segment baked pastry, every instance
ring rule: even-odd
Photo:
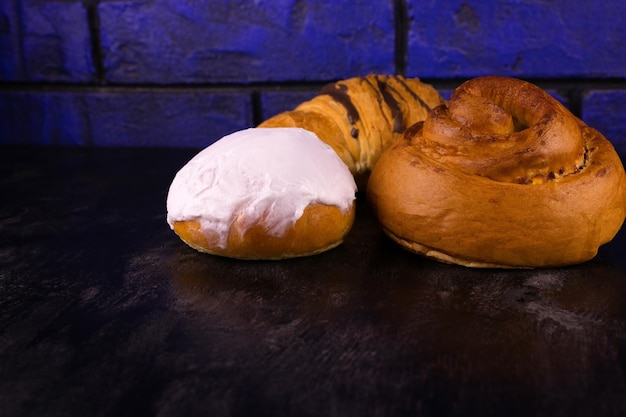
[[[202,252],[242,259],[281,259],[316,254],[340,245],[354,222],[356,184],[353,175],[367,174],[380,155],[406,127],[424,118],[429,110],[444,101],[434,88],[415,79],[405,79],[400,76],[383,76],[371,75],[328,84],[315,98],[300,105],[295,110],[282,113],[263,122],[258,128],[241,131],[225,137],[201,152],[179,171],[171,185],[167,199],[168,223],[184,242]]]
[[[221,139],[197,154],[177,173],[170,187],[167,199],[167,220],[173,230],[190,246],[200,251],[228,257],[244,259],[282,259],[315,254],[339,245],[354,222],[356,184],[351,173],[335,152],[312,133],[301,128],[253,128],[236,132]]]
[[[408,250],[443,261],[474,267],[544,267],[576,264],[593,258],[601,245],[611,240],[622,226],[626,211],[626,181],[622,163],[611,143],[598,132],[574,116],[560,103],[538,87],[525,81],[503,77],[480,77],[464,83],[453,92],[448,105],[435,108],[424,121],[409,128],[397,142],[384,153],[372,171],[366,195],[386,234]]]
[[[389,147],[406,128],[424,119],[430,110],[445,102],[439,93],[430,85],[422,82],[417,78],[408,79],[401,76],[381,75],[370,75],[362,77],[355,77],[327,85],[311,100],[302,103],[293,110],[281,113],[261,123],[258,127],[300,127],[313,132],[322,140],[334,149],[355,176],[369,172],[385,149]]]

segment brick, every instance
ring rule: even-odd
[[[22,38],[25,76],[27,81],[70,82],[89,82],[95,80],[95,72],[92,57],[88,18],[88,14],[82,2],[22,0],[22,7]]]
[[[117,93],[90,97],[89,105],[94,114],[93,123],[102,128],[94,133],[93,145],[120,146],[155,146],[178,147],[205,147],[229,133],[252,126],[251,97],[245,94],[223,94],[187,92],[179,93]]]
[[[111,83],[186,83],[207,82],[211,83],[310,80],[330,80],[373,72],[392,72],[394,68],[394,17],[392,1],[372,2],[365,0],[314,0],[310,1],[280,0],[269,2],[252,2],[245,0],[223,0],[184,2],[173,0],[148,1],[129,0],[99,3],[100,28],[106,78]]]
[[[609,0],[601,2],[550,2],[535,0],[524,2],[485,2],[457,0],[446,2],[431,0],[408,0],[409,10],[409,22],[407,75],[442,78],[465,77],[493,74],[527,77],[623,77],[626,72],[626,43],[624,39],[623,17],[626,13],[626,3],[621,0]]]
[[[225,135],[252,125],[250,95],[237,93],[167,92],[152,91],[134,92],[124,91],[114,92],[0,92],[0,143],[71,145],[181,147],[204,147]]]
[[[72,94],[55,93],[49,94],[30,92],[0,92],[0,143],[4,144],[85,145],[89,131],[85,110],[81,109],[79,98]]]
[[[624,108],[626,108],[626,90],[593,90],[586,93],[583,98],[582,107],[582,114],[581,118],[590,126],[596,129],[612,142],[620,155],[626,156],[626,118],[624,115]]]
[[[261,108],[262,119],[265,120],[275,115],[285,111],[292,110],[301,103],[309,100],[318,94],[318,90],[304,91],[270,91],[261,93]]]
[[[18,29],[19,21],[15,7],[15,3],[11,1],[0,1],[0,80],[7,81],[18,81],[22,80],[23,75],[20,58],[21,54],[20,49],[20,40],[18,36]]]

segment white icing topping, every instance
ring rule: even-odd
[[[280,236],[301,217],[305,208],[312,202],[336,206],[345,211],[350,207],[355,198],[356,184],[348,168],[330,146],[322,142],[314,133],[298,128],[251,128],[228,135],[203,150],[190,160],[176,175],[170,187],[167,199],[167,220],[172,228],[175,221],[195,220],[200,222],[202,228],[218,232],[220,236],[220,245],[225,248],[230,226],[235,216],[242,215],[251,223],[267,212],[264,222],[272,234]]]

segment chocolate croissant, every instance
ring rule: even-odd
[[[611,143],[598,132],[574,116],[560,103],[538,87],[525,81],[503,77],[481,77],[466,82],[454,91],[448,104],[433,109],[424,122],[412,126],[381,157],[370,175],[367,197],[386,233],[394,240],[407,249],[442,261],[476,267],[544,267],[576,264],[593,258],[601,245],[611,240],[622,226],[626,212],[626,177],[622,163]]]
[[[401,76],[379,75],[368,75],[344,80],[325,86],[316,97],[297,106],[294,110],[281,113],[261,123],[258,127],[299,127],[313,132],[323,141],[332,147],[355,175],[370,171],[384,150],[392,144],[406,128],[424,119],[428,111],[445,102],[439,93],[431,86],[422,82],[416,78],[409,79]]]

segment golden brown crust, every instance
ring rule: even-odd
[[[569,265],[589,260],[595,256],[600,245],[610,241],[621,227],[626,213],[626,181],[623,166],[612,145],[599,133],[577,119],[539,88],[519,80],[499,77],[482,77],[462,86],[462,94],[452,94],[449,108],[440,108],[433,112],[435,119],[411,127],[379,160],[370,178],[367,196],[387,234],[407,249],[447,262],[479,267],[539,267]],[[455,112],[466,103],[455,103],[468,89],[479,96],[466,99],[475,107]]]
[[[367,172],[372,168],[384,150],[388,148],[408,126],[423,120],[431,109],[445,102],[432,86],[422,82],[416,78],[407,79],[401,76],[377,75],[369,75],[364,77],[356,77],[330,84],[323,88],[316,97],[297,106],[294,110],[281,113],[261,123],[258,127],[300,127],[313,132],[323,141],[332,147],[355,175]]]
[[[292,228],[287,229],[283,235],[277,236],[270,234],[264,226],[262,218],[250,226],[244,228],[248,223],[245,218],[236,218],[230,228],[226,247],[222,248],[219,244],[219,237],[213,230],[203,230],[199,221],[182,221],[174,223],[174,229],[181,239],[190,246],[199,251],[227,257],[252,260],[259,259],[276,260],[311,255],[323,252],[339,245],[353,225],[355,214],[355,204],[351,205],[350,209],[344,212],[339,207],[313,203],[306,208],[301,218],[297,220]]]
[[[400,76],[371,75],[366,77],[357,77],[331,84],[322,89],[317,97],[300,105],[292,111],[284,112],[265,121],[258,127],[300,127],[315,133],[322,141],[331,146],[350,169],[360,187],[364,187],[370,170],[384,149],[388,148],[406,127],[424,118],[430,109],[444,102],[436,90],[416,79],[405,79]],[[354,220],[354,202],[348,212],[342,212],[339,208],[314,204],[308,207],[301,218],[282,236],[273,236],[265,230],[262,219],[242,233],[236,219],[231,227],[226,248],[219,247],[219,237],[212,230],[204,230],[198,221],[176,222],[173,229],[189,245],[200,251],[229,257],[245,259],[280,259],[310,255],[322,252],[338,245],[351,228]]]

